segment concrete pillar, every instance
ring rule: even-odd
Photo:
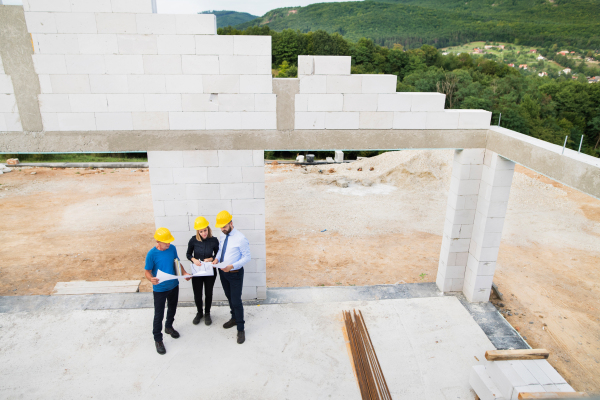
[[[494,152],[486,149],[478,197],[477,206],[471,239],[464,283],[463,292],[468,300],[472,302],[480,302],[489,300],[492,283],[498,255],[514,171],[515,163],[500,156]]]
[[[455,152],[445,224],[436,283],[441,291],[463,291],[468,300],[473,302],[488,301],[492,283],[514,169],[514,163],[489,150],[481,149],[464,149]]]
[[[195,218],[201,215],[208,219],[215,237],[220,237],[220,230],[214,227],[217,213],[224,209],[232,213],[234,226],[246,236],[250,243],[252,258],[250,262],[244,266],[245,272],[242,299],[266,299],[265,203],[264,196],[264,152],[260,150],[202,150],[200,151],[154,151],[148,152],[149,167],[156,228],[167,227],[175,237],[175,244],[179,256],[185,267],[189,264],[186,255],[188,241],[195,233],[193,226]],[[185,301],[193,301],[191,282],[181,281],[180,286],[180,300]],[[219,279],[216,280],[213,300],[226,300]]]

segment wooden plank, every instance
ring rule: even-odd
[[[139,291],[140,280],[130,280],[128,281],[100,281],[90,282],[84,281],[62,282],[57,283],[52,294],[57,295],[91,294],[120,293],[133,293]]]
[[[519,393],[518,398],[519,400],[524,399],[554,399],[577,398],[589,398],[588,394],[583,392],[522,392],[524,393]]]
[[[71,288],[87,287],[91,288],[100,287],[114,287],[136,285],[138,285],[142,282],[139,280],[127,280],[123,281],[81,281],[61,282],[57,282],[55,288]]]
[[[549,357],[549,351],[544,349],[526,349],[524,350],[494,350],[486,351],[485,356],[486,360],[491,361],[521,360],[546,359]]]

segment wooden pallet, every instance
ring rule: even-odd
[[[117,293],[131,293],[139,291],[140,280],[128,280],[124,281],[82,281],[60,282],[57,283],[52,294],[55,295],[65,295],[88,294]]]

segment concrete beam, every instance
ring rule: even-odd
[[[11,76],[23,131],[43,131],[42,121],[37,97],[41,90],[38,76],[35,71],[32,58],[33,50],[31,37],[27,29],[24,13],[22,6],[0,6],[0,51],[5,73]]]

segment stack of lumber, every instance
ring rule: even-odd
[[[481,400],[517,400],[523,398],[559,398],[576,396],[580,398],[582,394],[577,393],[547,361],[549,354],[547,350],[541,349],[534,349],[530,350],[495,350],[486,352],[486,360],[483,364],[474,366],[470,376],[470,385]],[[522,397],[534,394],[539,397]]]

